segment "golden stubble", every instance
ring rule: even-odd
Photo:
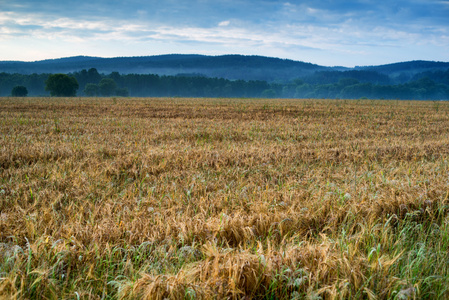
[[[350,297],[387,298],[404,283],[392,270],[403,253],[391,250],[397,242],[395,229],[402,220],[411,219],[424,224],[447,218],[449,130],[449,105],[441,103],[436,111],[433,102],[317,100],[184,99],[34,98],[26,99],[4,98],[0,100],[0,200],[0,238],[3,260],[15,261],[13,265],[6,263],[0,283],[0,294],[24,298],[37,295],[49,298],[74,295],[93,297],[107,291],[123,298],[231,298],[271,296],[280,298],[305,297],[346,298]]]

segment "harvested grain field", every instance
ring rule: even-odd
[[[0,98],[0,298],[165,299],[243,299],[261,298],[272,299],[448,299],[449,292],[449,102],[309,100],[122,98]]]

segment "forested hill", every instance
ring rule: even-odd
[[[296,78],[306,76],[318,71],[332,70],[334,69],[304,62],[267,57],[257,56],[229,55],[218,56],[188,55],[173,54],[154,56],[103,58],[82,56],[31,62],[22,62],[16,61],[0,62],[0,72],[25,74],[40,73],[69,73],[91,68],[95,68],[101,73],[110,73],[115,71],[124,74],[193,75],[222,78],[233,80],[240,79],[245,80],[286,81]]]
[[[78,96],[109,95],[101,90],[101,79],[112,79],[116,88],[111,94],[126,96],[181,96],[204,97],[247,97],[322,98],[357,98],[414,99],[433,100],[444,99],[449,100],[449,62],[415,61],[376,66],[370,66],[350,68],[338,67],[328,67],[297,61],[269,57],[234,55],[213,56],[172,54],[156,56],[104,58],[81,56],[31,62],[0,61],[0,96],[12,95],[12,89],[18,86],[26,87],[30,96],[49,94],[45,89],[45,82],[49,74],[65,73],[75,77],[79,84]]]
[[[375,66],[355,67],[355,70],[364,70],[371,71],[387,75],[392,78],[408,77],[401,80],[406,81],[410,79],[417,74],[430,71],[444,71],[449,69],[449,62],[445,62],[425,61],[419,60],[417,61],[401,62],[397,63]]]
[[[108,58],[81,56],[31,62],[11,61],[0,61],[0,72],[24,74],[59,73],[72,73],[91,68],[95,68],[101,73],[107,74],[113,72],[118,72],[122,74],[147,74],[168,75],[201,76],[222,78],[232,80],[261,80],[269,82],[287,82],[298,78],[303,79],[315,75],[315,81],[322,77],[325,82],[329,76],[333,77],[337,72],[348,71],[367,71],[366,75],[372,76],[374,72],[386,76],[391,83],[403,83],[407,82],[419,73],[433,71],[446,71],[449,67],[449,62],[417,61],[403,62],[392,64],[376,66],[364,66],[352,68],[336,67],[329,67],[298,61],[270,57],[235,55],[209,56],[199,55],[171,54],[166,55],[135,57],[124,57]],[[386,80],[380,78],[373,81],[379,83]],[[325,73],[329,74],[323,77]]]

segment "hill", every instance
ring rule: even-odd
[[[9,61],[0,62],[0,72],[25,74],[40,73],[67,73],[79,71],[83,69],[95,68],[101,73],[110,73],[116,71],[122,74],[156,74],[160,75],[197,74],[209,77],[217,77],[229,79],[260,80],[272,81],[279,80],[287,80],[308,75],[318,71],[328,70],[329,68],[309,63],[268,57],[235,55],[212,56],[171,54],[167,55],[136,57],[123,57],[107,58],[80,56],[31,62]]]
[[[9,61],[0,62],[0,96],[9,96],[14,86],[26,86],[30,96],[47,95],[45,88],[45,81],[50,73],[69,73],[76,78],[80,86],[79,95],[101,94],[94,86],[92,92],[83,92],[87,84],[98,85],[102,78],[112,78],[117,84],[117,95],[141,96],[236,97],[327,98],[332,98],[411,99],[432,100],[449,99],[449,62],[419,61],[402,62],[392,64],[351,68],[322,66],[310,63],[270,57],[234,55],[213,56],[172,54],[167,55],[136,57],[122,57],[108,58],[80,56],[31,62]]]
[[[336,67],[330,67],[299,61],[269,57],[236,55],[211,56],[191,54],[170,54],[165,55],[134,57],[119,57],[109,58],[82,56],[71,57],[30,62],[16,61],[0,61],[0,72],[25,74],[42,73],[70,73],[77,72],[83,69],[95,68],[101,73],[107,74],[113,72],[124,74],[193,75],[200,75],[208,77],[215,77],[233,80],[263,80],[269,82],[285,82],[314,75],[320,71],[320,75],[316,78],[329,77],[335,78],[336,72],[349,71],[356,77],[364,76],[363,73],[356,74],[355,72],[370,72],[371,76],[375,72],[392,79],[392,82],[401,83],[406,82],[419,73],[435,71],[444,71],[449,69],[449,62],[419,61],[401,62],[376,66],[358,66],[354,68]],[[327,75],[322,72],[333,72]],[[351,74],[346,72],[345,76]]]
[[[216,77],[234,80],[238,79],[247,80],[264,80],[269,82],[280,81],[286,82],[298,78],[303,78],[319,72],[352,71],[364,71],[375,72],[389,77],[398,82],[405,82],[417,74],[423,72],[447,70],[449,66],[449,62],[419,61],[402,62],[376,66],[358,66],[354,68],[336,67],[328,67],[305,62],[270,57],[256,56],[232,55],[213,56],[184,54],[171,54],[165,55],[134,57],[120,57],[108,58],[81,56],[53,59],[32,62],[14,61],[0,61],[0,72],[25,74],[40,73],[69,73],[91,68],[95,68],[101,73],[118,72],[122,74],[195,75],[201,75],[209,77]]]
[[[418,61],[401,62],[376,66],[357,67],[354,69],[359,70],[372,71],[389,76],[394,81],[400,83],[407,82],[419,73],[440,71],[444,71],[449,69],[449,62],[444,62],[428,61],[416,60]]]

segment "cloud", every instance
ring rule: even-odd
[[[334,60],[336,65],[341,61],[360,60],[353,63],[362,64],[377,57],[394,57],[404,53],[411,57],[429,53],[429,56],[439,54],[436,60],[449,60],[449,34],[449,1],[433,0],[399,0],[394,2],[377,0],[316,0],[290,1],[270,0],[253,1],[247,0],[199,0],[183,1],[177,0],[155,1],[129,0],[125,2],[110,0],[87,1],[83,0],[75,1],[44,0],[39,2],[28,0],[19,1],[0,0],[0,39],[3,56],[17,57],[19,41],[42,45],[42,52],[57,43],[62,56],[76,49],[86,56],[85,50],[94,51],[97,57],[107,53],[125,55],[129,53],[154,54],[158,51],[168,53],[178,52],[211,54],[232,53],[272,55],[321,63]]]
[[[218,24],[218,26],[228,26],[230,23],[230,21],[228,20],[224,21],[223,21]]]

